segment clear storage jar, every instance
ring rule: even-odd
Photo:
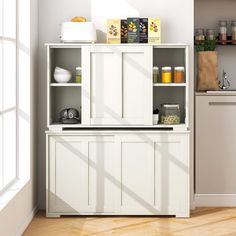
[[[153,69],[153,83],[157,83],[160,82],[160,78],[159,67],[154,66]]]
[[[162,83],[171,83],[172,81],[172,68],[168,66],[164,66],[166,67],[162,67]]]
[[[76,67],[76,71],[75,82],[77,83],[81,83],[82,78],[81,73],[81,67]]]
[[[216,30],[214,29],[207,29],[206,34],[206,39],[209,40],[216,40]]]
[[[161,105],[160,116],[160,123],[165,125],[169,125],[180,124],[180,109],[179,104],[163,104]]]
[[[205,40],[204,29],[196,29],[195,32],[195,40],[200,41],[204,41]]]
[[[227,21],[219,21],[219,40],[223,41],[227,40]],[[224,45],[228,43],[225,42],[222,42],[220,43]]]
[[[184,83],[185,81],[185,68],[181,66],[177,66],[179,67],[174,67],[174,77],[173,82],[176,83]]]
[[[232,21],[231,24],[231,32],[232,40],[236,41],[236,21]],[[231,42],[234,44],[236,44],[236,42]]]

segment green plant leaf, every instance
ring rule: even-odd
[[[217,42],[216,40],[206,40],[203,42],[199,42],[196,46],[196,50],[197,52],[206,51],[214,51],[216,50]]]

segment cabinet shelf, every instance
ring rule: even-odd
[[[156,87],[185,87],[186,85],[186,83],[154,83],[153,86]]]
[[[153,125],[154,128],[174,128],[172,129],[179,128],[186,128],[187,127],[186,124],[182,123],[180,124],[173,125],[169,125],[161,124]]]
[[[220,46],[230,46],[228,45],[236,46],[236,40],[226,39],[228,40],[216,40],[216,44]],[[198,45],[203,43],[207,41],[205,40],[194,40],[195,45]]]
[[[50,86],[55,87],[81,87],[81,83],[51,83]]]

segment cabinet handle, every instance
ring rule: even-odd
[[[236,102],[209,102],[208,104],[211,106],[236,106]]]

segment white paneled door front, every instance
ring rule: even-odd
[[[87,107],[84,121],[86,124],[97,125],[152,125],[152,46],[116,46],[108,45],[104,46],[96,45],[94,46],[84,48],[85,61],[90,67],[87,66],[84,72],[84,80],[82,96],[82,102],[85,101],[82,105]]]
[[[147,214],[188,216],[189,212],[189,191],[188,134],[165,134],[137,133],[133,134],[120,132],[116,134],[104,133],[100,134],[96,133],[63,135],[50,135],[48,141],[49,149],[47,161],[48,168],[47,195],[48,195],[47,212],[47,216],[57,216],[65,214]]]
[[[117,212],[119,209],[119,201],[118,197],[120,192],[120,163],[116,153],[116,148],[114,140],[114,136],[95,136],[57,136],[49,138],[50,152],[50,158],[48,163],[50,170],[48,178],[48,195],[49,199],[48,204],[48,208],[50,212],[72,213],[85,212],[90,213],[94,212],[107,213]]]

